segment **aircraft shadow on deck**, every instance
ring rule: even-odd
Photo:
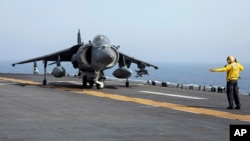
[[[97,89],[95,85],[91,87],[89,86],[87,86],[83,88],[82,84],[73,84],[69,82],[50,82],[48,86],[52,86],[63,87],[75,89],[95,89],[95,88]],[[124,87],[126,86],[116,85],[105,85],[105,88],[103,89],[119,89],[119,87]]]
[[[31,86],[36,86],[44,88],[57,87],[61,87],[75,89],[97,89],[95,85],[91,87],[89,86],[87,86],[83,88],[82,84],[75,83],[64,81],[60,82],[56,81],[55,82],[51,81],[53,82],[49,82],[47,86],[42,85],[42,82],[41,84],[37,84],[23,83],[15,83],[14,85],[22,87]],[[125,85],[119,84],[106,84],[104,89],[112,89],[127,88]],[[135,88],[133,87],[138,87],[138,85],[133,85],[133,84],[129,86],[128,89]]]

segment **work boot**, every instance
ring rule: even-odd
[[[240,106],[237,106],[234,108],[240,110]]]

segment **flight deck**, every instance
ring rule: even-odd
[[[81,79],[73,77],[64,77],[59,79],[52,76],[47,76],[47,86],[42,85],[43,75],[15,74],[0,74],[0,140],[6,141],[11,140],[47,140],[56,141],[69,140],[80,141],[84,140],[117,141],[150,141],[154,140],[161,141],[174,141],[178,140],[197,141],[203,140],[210,141],[229,141],[229,128],[231,124],[250,125],[250,96],[240,94],[240,98],[242,106],[242,110],[231,110],[225,109],[228,105],[226,94],[173,88],[149,85],[135,81],[130,83],[129,89],[126,87],[124,81],[112,80],[105,80],[105,89],[89,88],[83,89]]]

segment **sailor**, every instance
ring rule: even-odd
[[[227,72],[227,76],[226,78],[227,82],[226,86],[227,90],[227,96],[229,104],[230,105],[226,108],[229,109],[234,109],[234,103],[233,103],[234,101],[236,106],[235,109],[240,109],[241,107],[239,96],[239,93],[238,80],[240,78],[239,75],[240,71],[244,70],[243,64],[242,66],[233,56],[228,56],[227,59],[228,64],[222,68],[214,68],[208,69],[212,72]]]

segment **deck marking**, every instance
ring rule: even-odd
[[[24,80],[12,78],[4,77],[0,77],[0,80],[8,81],[20,83],[25,84],[29,84],[34,85],[41,84],[41,83],[33,81]]]
[[[88,90],[77,90],[75,89],[71,91],[78,93],[85,94],[86,94],[99,97],[103,97],[111,99],[113,99],[121,101],[127,101],[141,104],[145,105],[154,106],[172,109],[180,111],[198,114],[213,116],[223,118],[230,119],[239,120],[247,122],[250,122],[250,115],[246,115],[234,114],[232,113],[219,111],[202,108],[193,107],[177,104],[170,103],[166,102],[160,102],[152,100],[139,98],[133,97],[124,96],[115,94],[112,94],[100,92]]]
[[[191,99],[195,99],[199,100],[203,99],[207,99],[208,98],[195,97],[191,96],[187,96],[174,94],[163,93],[159,92],[147,91],[140,91],[138,92],[152,94],[157,95],[161,95],[175,97],[184,98]]]
[[[192,113],[197,114],[212,116],[222,118],[234,120],[238,120],[248,122],[250,122],[250,115],[245,115],[235,114],[227,112],[220,111],[203,108],[192,107],[183,105],[165,102],[161,102],[147,99],[132,97],[125,96],[116,94],[100,92],[92,90],[84,90],[80,89],[57,86],[48,86],[48,88],[50,88],[67,91],[73,92],[81,94],[89,95],[93,96],[107,98],[122,101],[128,102],[132,102],[144,105],[161,107],[175,110]],[[36,85],[37,84],[42,84],[37,82],[24,80],[9,78],[4,77],[0,77],[0,80],[4,80],[8,81],[21,83],[26,84]]]

